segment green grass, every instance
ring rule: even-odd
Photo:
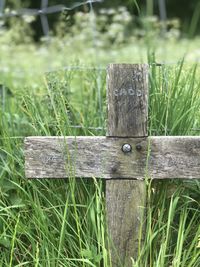
[[[86,180],[70,178],[66,180],[27,180],[24,173],[23,140],[25,136],[38,135],[105,135],[106,119],[106,70],[73,69],[37,75],[50,67],[56,68],[66,64],[104,66],[109,62],[145,62],[146,45],[139,43],[120,48],[120,53],[116,48],[109,54],[104,50],[99,51],[97,61],[96,54],[92,59],[90,53],[87,49],[83,49],[74,56],[71,51],[63,49],[61,53],[54,47],[50,45],[48,54],[45,46],[40,51],[40,57],[36,57],[37,50],[30,45],[25,53],[23,46],[16,47],[16,54],[11,60],[9,55],[11,48],[7,47],[7,52],[1,52],[3,62],[8,69],[0,73],[0,142],[0,266],[64,266],[75,267],[84,266],[111,267],[105,213],[105,183],[94,178]],[[175,181],[147,181],[148,198],[147,209],[147,226],[144,245],[140,247],[138,259],[132,262],[134,267],[200,267],[200,224],[200,182],[196,180]],[[199,135],[199,131],[193,130],[200,127],[200,114],[199,67],[195,64],[181,61],[177,64],[160,66],[150,65],[149,124],[149,135]],[[196,46],[195,41],[190,44],[183,40],[181,48],[175,43],[169,43],[167,50],[173,59],[177,60],[186,50]],[[162,47],[156,48],[157,60],[167,59],[161,55]],[[155,62],[155,57],[149,56],[149,63]],[[79,62],[75,61],[75,56],[82,58]],[[79,124],[83,128],[73,128]],[[101,127],[96,130],[90,127]],[[18,63],[19,71],[15,68]],[[160,46],[165,41],[160,41]]]

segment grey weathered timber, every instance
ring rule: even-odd
[[[145,217],[146,209],[145,211],[146,201],[146,187],[144,181],[122,180],[106,180],[106,193],[107,215],[108,227],[111,239],[110,243],[112,259],[112,263],[113,267],[120,266],[125,267],[131,267],[131,257],[137,259],[139,245],[143,245],[142,244],[144,238],[145,222]]]
[[[108,102],[108,110],[107,137],[29,137],[25,139],[25,169],[27,178],[45,178],[88,177],[106,178],[106,200],[108,229],[113,245],[111,251],[113,267],[131,267],[131,258],[137,258],[138,248],[138,244],[144,238],[146,195],[146,191],[145,178],[157,179],[172,178],[200,178],[200,137],[185,137],[181,136],[167,137],[147,137],[147,115],[148,107],[147,103],[148,93],[148,69],[147,65],[111,64],[108,69],[108,90],[107,94]]]
[[[25,141],[25,155],[26,159],[25,163],[26,175],[29,178],[63,178],[71,176],[88,178],[93,176],[97,177],[110,179],[111,178],[128,178],[132,175],[136,179],[138,175],[141,179],[141,175],[144,171],[146,157],[144,156],[142,161],[142,152],[137,152],[135,147],[139,143],[143,143],[143,139],[114,138],[98,137],[28,137]],[[133,149],[133,153],[126,153],[122,152],[122,147],[124,143],[130,143]]]
[[[29,178],[65,178],[70,176],[81,177],[90,177],[94,176],[109,179],[144,179],[145,175],[149,178],[157,179],[184,178],[200,178],[200,137],[182,136],[172,136],[170,137],[163,136],[159,137],[138,138],[88,137],[28,137],[25,141],[25,155],[26,159],[25,163],[26,175]],[[129,153],[122,152],[122,147],[126,142],[132,146],[132,151]],[[140,151],[136,148],[140,145]]]
[[[129,159],[133,154],[136,160],[129,160],[132,166],[128,166],[129,172],[126,178],[130,180],[130,170],[132,169],[136,179],[140,178],[136,169],[132,164],[136,161],[140,164],[138,166],[144,176],[145,165],[145,159],[143,162],[141,157],[143,153],[146,160],[145,151],[146,139],[137,139],[137,137],[147,137],[148,97],[148,66],[144,64],[139,65],[119,64],[111,64],[108,69],[107,82],[108,115],[107,130],[107,137],[117,136],[119,139],[132,146],[132,151],[125,154],[123,158],[126,165]],[[144,214],[146,203],[146,186],[144,181],[135,181],[127,180],[122,183],[123,176],[121,171],[118,176],[119,180],[106,180],[106,201],[108,228],[113,246],[111,249],[112,267],[117,267],[121,266],[126,267],[131,267],[131,258],[137,258],[139,242],[144,235],[140,230],[144,230]],[[130,140],[123,140],[125,137],[136,137]],[[136,151],[136,146],[134,142],[137,143],[138,150]]]
[[[144,64],[110,64],[108,68],[107,75],[107,85],[108,113],[107,136],[128,137],[138,137],[147,136],[147,121],[148,113],[147,111],[148,107],[147,103],[148,79],[148,65]]]

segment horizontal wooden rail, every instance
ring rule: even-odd
[[[174,136],[166,137],[160,137],[129,138],[95,137],[27,137],[25,140],[25,169],[27,178],[55,178],[78,177],[96,177],[110,179],[124,178],[127,179],[144,179],[145,177],[154,179],[175,178],[200,178],[200,137],[190,137]],[[122,150],[124,143],[130,145],[131,151]]]

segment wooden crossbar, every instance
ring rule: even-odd
[[[26,167],[26,176],[29,178],[64,178],[72,176],[79,177],[84,177],[88,178],[93,176],[101,178],[112,179],[120,178],[121,179],[144,179],[145,177],[155,179],[188,178],[200,178],[200,137],[184,137],[180,136],[172,137],[164,137],[132,138],[82,137],[29,137],[25,139]],[[124,144],[131,144],[131,152],[124,153],[122,149]]]

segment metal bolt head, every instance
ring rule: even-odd
[[[123,144],[122,149],[123,152],[126,153],[133,151],[132,150],[132,146],[129,144]]]

